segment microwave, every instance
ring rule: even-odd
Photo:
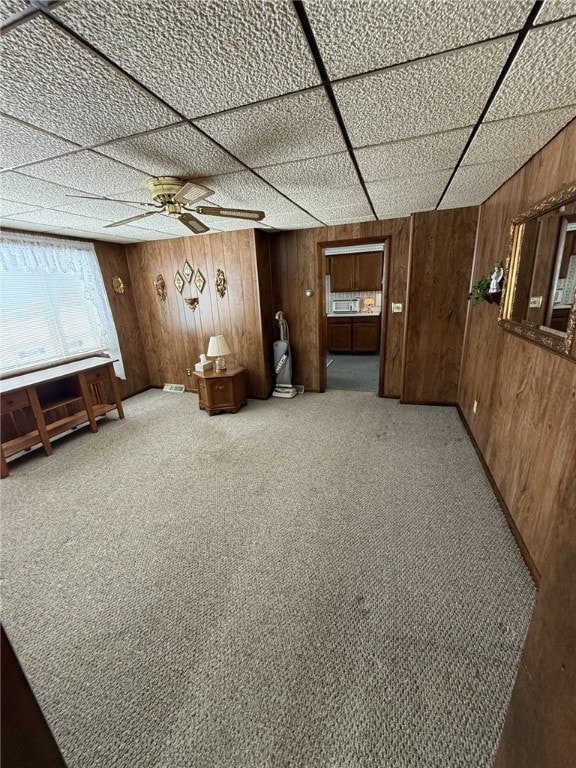
[[[334,299],[332,302],[332,313],[359,313],[360,309],[360,298],[354,298],[352,299]]]

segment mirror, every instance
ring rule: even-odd
[[[499,322],[507,330],[562,355],[576,360],[575,334],[576,330],[576,181],[564,187],[561,191],[542,201],[528,211],[513,219],[508,256],[505,269],[505,280]]]

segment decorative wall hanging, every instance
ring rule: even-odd
[[[158,274],[154,282],[155,290],[161,301],[165,301],[167,297],[166,286],[164,278],[162,274]]]
[[[115,293],[121,294],[125,294],[125,287],[121,277],[117,276],[112,276],[112,286]]]
[[[193,269],[188,261],[186,261],[183,268],[182,272],[184,277],[188,283],[190,283],[193,275],[194,274],[194,270]]]
[[[194,279],[194,283],[201,294],[203,290],[205,285],[206,281],[203,275],[200,270],[196,270],[196,274]]]
[[[193,310],[191,311],[195,311],[198,306],[199,302],[199,300],[196,296],[192,298],[184,298],[185,303]]]
[[[216,276],[215,284],[217,293],[220,298],[224,298],[227,288],[227,284],[225,275],[222,269],[217,269]]]
[[[180,272],[178,271],[177,271],[174,278],[174,283],[179,293],[182,293],[183,288],[185,283],[183,278]]]

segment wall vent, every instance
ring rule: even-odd
[[[185,391],[185,385],[181,384],[166,383],[163,388],[163,391],[170,392],[174,392],[181,393]]]

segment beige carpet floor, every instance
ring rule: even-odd
[[[198,410],[196,396],[151,391],[126,401],[126,421],[105,419],[97,435],[81,431],[57,443],[50,459],[38,453],[12,465],[10,477],[1,483],[3,621],[70,768],[490,768],[534,602],[534,587],[455,409],[405,406],[364,393],[333,390],[323,395],[305,394],[290,400],[251,401],[238,414],[209,417]]]

